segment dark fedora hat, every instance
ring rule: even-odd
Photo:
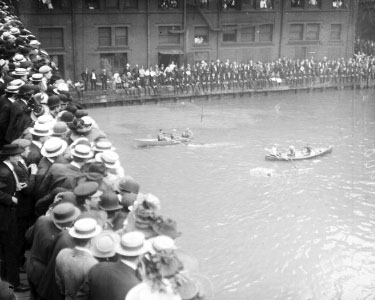
[[[17,144],[8,144],[3,146],[1,152],[0,150],[0,155],[3,156],[13,156],[19,154],[21,154],[25,149]]]
[[[34,93],[34,89],[33,89],[32,85],[26,84],[24,85],[22,85],[19,89],[18,95],[19,93],[19,95],[32,94]]]
[[[101,195],[99,205],[98,205],[101,210],[108,211],[112,211],[121,209],[122,207],[119,203],[119,199],[116,193],[112,192],[106,192]]]

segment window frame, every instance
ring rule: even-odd
[[[193,45],[196,46],[207,46],[209,43],[209,31],[210,31],[208,26],[202,25],[198,25],[194,27],[194,36]],[[206,41],[204,41],[201,43],[196,43],[195,40],[197,37],[197,29],[205,29],[206,31]],[[203,36],[205,35],[201,35],[199,36]]]
[[[320,40],[320,36],[321,28],[320,23],[305,23],[306,27],[305,32],[304,31],[305,36],[304,40],[307,41],[318,41]],[[309,31],[309,26],[310,28],[315,25],[317,25],[317,29],[319,29],[315,32],[317,33],[317,38],[309,38],[309,33],[314,32],[316,31]]]
[[[338,42],[342,41],[342,24],[340,23],[334,23],[330,24],[330,34],[329,41]],[[332,37],[332,33],[335,33],[333,32],[338,32],[339,36],[339,38],[337,39],[333,39]],[[339,31],[333,31],[333,26],[339,26]]]
[[[112,26],[99,26],[97,27],[98,33],[98,48],[107,48],[111,47],[114,48],[121,48],[128,47],[129,45],[129,26],[119,25],[114,25]],[[122,37],[125,37],[125,44],[120,44],[116,41],[118,41],[118,37],[120,38],[121,36],[117,36],[116,31],[119,29],[124,29],[126,34]],[[109,43],[105,43],[101,44],[101,33],[99,32],[102,30],[108,30],[107,35],[107,41],[109,38]],[[105,37],[102,38],[103,40]]]
[[[258,31],[259,31],[258,42],[261,43],[271,43],[273,40],[273,34],[274,28],[273,24],[262,24],[261,26],[260,24]],[[261,37],[262,36],[261,33],[261,29],[267,27],[265,26],[270,27],[269,35],[270,33],[270,39],[268,40],[262,40]]]
[[[240,29],[239,32],[239,39],[241,43],[252,43],[256,42],[256,38],[257,26],[255,25],[250,25]],[[244,38],[248,35],[243,34],[250,29],[252,29],[252,40]]]
[[[62,27],[39,27],[38,30],[39,39],[43,45],[44,48],[49,49],[56,49],[60,50],[65,49],[65,45],[64,28]],[[56,33],[58,32],[62,35],[58,37],[60,38],[55,38],[57,37]],[[53,41],[60,41],[59,43],[55,44],[54,45]],[[45,38],[48,34],[49,37]],[[45,34],[44,38],[43,34]]]
[[[181,45],[181,38],[179,34],[165,34],[161,36],[161,30],[162,28],[166,30],[167,33],[172,30],[181,30],[181,26],[179,25],[159,25],[158,28],[158,45]],[[176,43],[169,43],[170,39],[172,36],[176,36]],[[161,43],[161,37],[165,37],[167,41],[166,43]]]
[[[222,42],[226,44],[231,43],[237,43],[238,41],[238,32],[239,30],[237,26],[235,25],[225,25],[223,26],[222,37]],[[225,40],[225,37],[229,38],[229,35],[232,35],[234,38],[234,40]],[[234,31],[234,33],[230,34],[228,32],[230,31]],[[227,28],[233,28],[230,30],[226,30],[224,29],[229,29]]]

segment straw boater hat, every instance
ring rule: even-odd
[[[19,79],[15,79],[11,81],[10,80],[9,85],[16,86],[20,87],[19,88],[24,85],[25,85],[25,82],[23,80]]]
[[[10,93],[17,94],[19,90],[19,86],[8,85],[5,90],[5,92]]]
[[[143,233],[138,231],[134,231],[126,233],[121,237],[120,243],[117,245],[116,250],[117,253],[123,256],[138,256],[147,252],[148,251],[150,246]]]
[[[79,144],[77,145],[71,149],[71,155],[82,158],[90,158],[93,156],[93,152],[91,150],[90,146],[81,144]]]
[[[116,233],[112,231],[108,230],[104,230],[97,236],[92,239],[91,243],[91,247],[90,249],[94,257],[100,258],[104,258],[113,257],[116,253],[116,248],[120,241],[120,236]]]
[[[46,141],[41,149],[41,154],[45,157],[55,157],[61,154],[66,150],[67,146],[67,142],[57,137],[52,137]]]
[[[73,221],[80,215],[80,209],[75,206],[71,203],[62,203],[55,206],[52,212],[51,217],[54,223],[59,224],[61,224]]]
[[[44,74],[38,73],[34,73],[33,75],[32,73],[31,80],[32,81],[38,82],[42,81],[43,75]]]
[[[119,157],[117,153],[113,151],[109,150],[105,150],[107,151],[101,152],[95,155],[95,159],[100,162],[103,162],[106,166],[106,167],[110,169],[114,169],[120,167]]]
[[[107,150],[111,150],[113,151],[117,149],[111,145],[113,144],[110,141],[106,140],[100,140],[96,142],[93,148],[93,150],[99,152],[103,152]]]
[[[35,123],[34,127],[30,129],[30,133],[34,135],[41,136],[50,136],[52,133],[52,131],[50,127],[46,124]]]
[[[69,229],[69,235],[75,238],[80,239],[87,239],[92,238],[98,235],[102,230],[102,229],[94,218],[84,218],[80,219],[75,222],[73,227]]]
[[[12,75],[15,76],[25,76],[29,74],[27,70],[23,68],[16,68],[15,71],[12,72]]]

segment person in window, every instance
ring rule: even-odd
[[[309,4],[315,6],[319,5],[318,4],[318,0],[309,0]]]
[[[343,4],[344,3],[340,0],[334,0],[332,3],[333,8],[341,8]]]
[[[169,139],[166,135],[166,133],[161,129],[159,129],[159,132],[157,137],[158,141],[168,141]]]
[[[291,7],[302,7],[302,0],[291,0]]]
[[[267,8],[267,4],[266,0],[261,0],[260,3],[260,8]]]

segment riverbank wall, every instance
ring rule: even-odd
[[[159,93],[155,94],[147,94],[141,91],[139,95],[127,95],[123,89],[112,90],[87,91],[80,95],[77,95],[77,102],[84,108],[119,106],[154,104],[165,102],[190,102],[239,98],[245,97],[249,98],[261,95],[267,96],[271,94],[290,93],[317,93],[329,90],[358,89],[371,89],[375,88],[375,81],[357,81],[359,82],[333,83],[322,83],[305,86],[289,86],[285,85],[271,86],[264,88],[252,89],[234,88],[236,89],[194,91],[176,92],[172,86],[165,86],[160,89]]]

